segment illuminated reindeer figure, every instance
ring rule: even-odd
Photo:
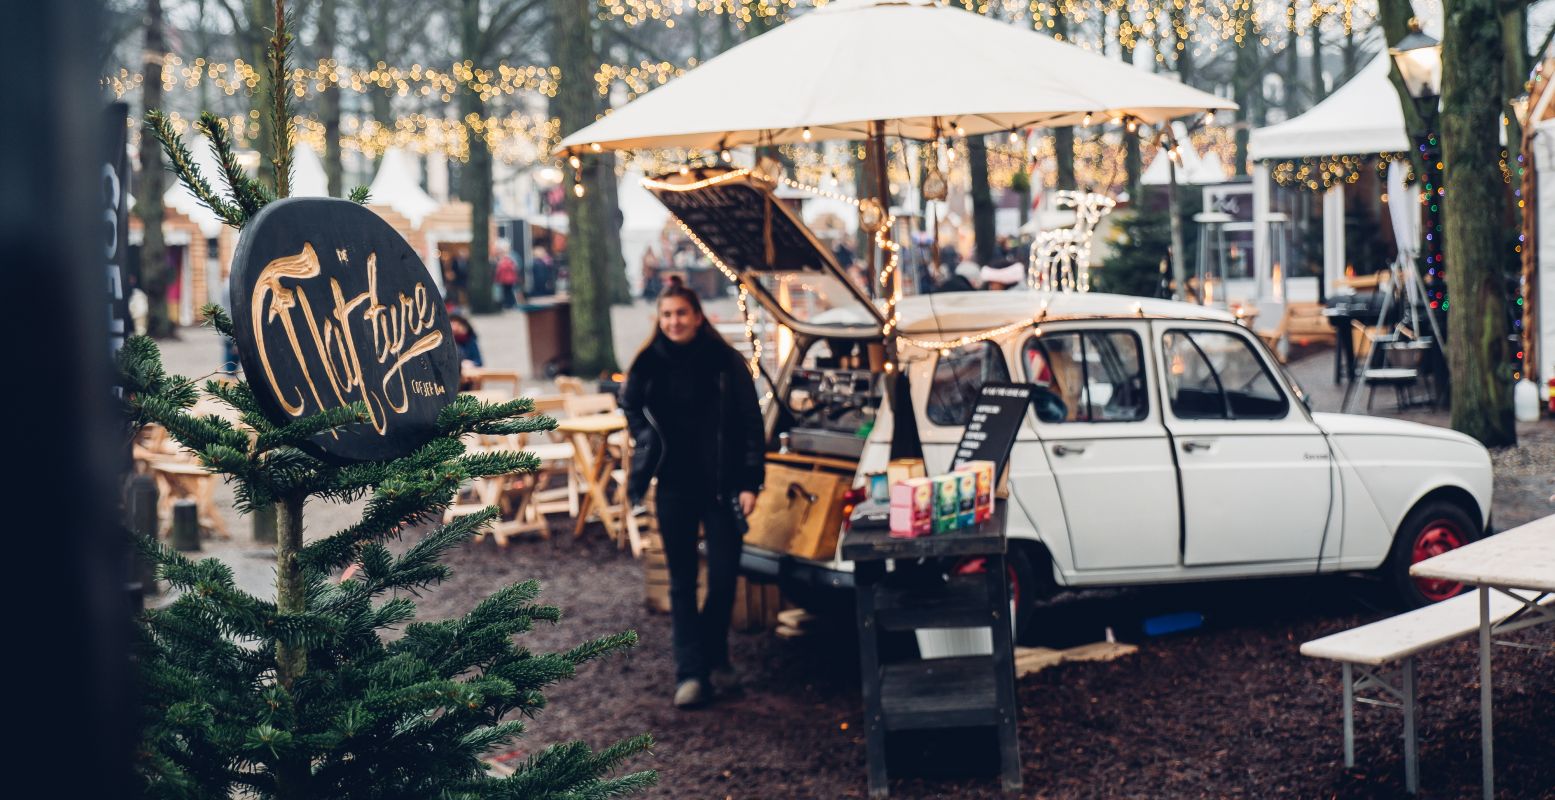
[[[1054,193],[1054,208],[1073,208],[1076,215],[1075,223],[1069,227],[1038,232],[1031,247],[1029,260],[1028,283],[1032,288],[1042,291],[1088,292],[1091,243],[1098,221],[1117,204],[1112,198],[1098,193],[1063,190]]]

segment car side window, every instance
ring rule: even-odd
[[[1135,421],[1148,417],[1148,402],[1145,386],[1143,357],[1139,338],[1132,331],[1093,331],[1048,334],[1029,338],[1024,345],[1022,362],[1028,380],[1037,386],[1034,404],[1039,420],[1049,423]]]
[[[977,396],[983,384],[989,382],[1008,382],[1010,378],[1003,354],[998,345],[984,340],[940,354],[935,366],[925,412],[930,423],[946,426],[964,426],[970,421]]]
[[[1280,419],[1288,414],[1288,402],[1250,344],[1241,337],[1222,331],[1175,331],[1165,333],[1162,341],[1167,364],[1166,377],[1167,393],[1174,415],[1180,419]]]

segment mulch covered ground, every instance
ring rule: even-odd
[[[1399,712],[1360,706],[1356,769],[1343,769],[1338,665],[1299,657],[1300,642],[1390,614],[1380,586],[1363,579],[1327,577],[1072,595],[1055,600],[1040,625],[1045,642],[1060,646],[1101,639],[1105,626],[1141,646],[1138,654],[1110,663],[1068,663],[1018,681],[1025,797],[1073,798],[1251,797],[1374,798],[1403,797]],[[532,577],[543,581],[546,599],[566,612],[562,624],[525,635],[532,649],[561,649],[590,636],[631,628],[643,641],[632,653],[586,667],[577,679],[556,688],[513,757],[561,740],[582,739],[597,747],[646,731],[658,741],[654,754],[633,766],[659,770],[660,784],[649,796],[670,798],[826,798],[866,795],[856,644],[848,616],[797,640],[762,634],[733,634],[733,652],[749,687],[744,695],[696,712],[678,712],[669,703],[673,677],[667,617],[644,610],[641,564],[616,550],[596,530],[579,541],[560,530],[551,541],[524,539],[500,550],[489,540],[473,543],[451,556],[455,578],[420,600],[423,619],[459,614],[503,584]],[[1421,660],[1421,798],[1479,796],[1477,650],[1472,638],[1431,652]],[[1555,653],[1497,649],[1496,727],[1498,795],[1511,799],[1555,796]],[[992,741],[979,730],[896,741],[893,797],[1000,797],[991,759]],[[1201,628],[1158,639],[1138,633],[1141,618],[1174,611],[1197,611],[1207,620]],[[1551,632],[1534,628],[1522,636],[1548,644]]]

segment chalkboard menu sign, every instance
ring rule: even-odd
[[[1035,389],[1032,384],[985,383],[981,388],[970,420],[957,447],[952,463],[952,469],[969,461],[987,460],[994,463],[996,469],[995,484],[1002,478],[1009,456]]]
[[[379,216],[354,202],[327,198],[292,198],[269,203],[244,229],[234,259],[231,278],[233,320],[242,366],[266,417],[279,424],[358,401],[366,404],[370,420],[312,438],[307,449],[320,457],[342,463],[393,458],[410,453],[435,435],[437,415],[458,393],[459,360],[444,302],[426,267],[407,242]]]
[[[730,267],[738,271],[822,271],[834,259],[829,250],[818,242],[792,209],[768,189],[742,174],[719,180],[733,171],[704,169],[690,172],[685,176],[674,174],[657,179],[661,183],[680,183],[683,187],[667,188],[650,185],[649,189],[665,206]],[[771,248],[767,247],[769,231]]]

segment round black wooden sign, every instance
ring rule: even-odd
[[[292,198],[269,203],[243,230],[231,272],[232,311],[238,348],[246,377],[267,416],[278,425],[357,401],[366,403],[371,420],[312,438],[307,450],[338,463],[388,459],[408,454],[434,436],[436,416],[457,394],[460,362],[443,300],[426,267],[407,242],[380,217],[354,202],[324,198]]]

